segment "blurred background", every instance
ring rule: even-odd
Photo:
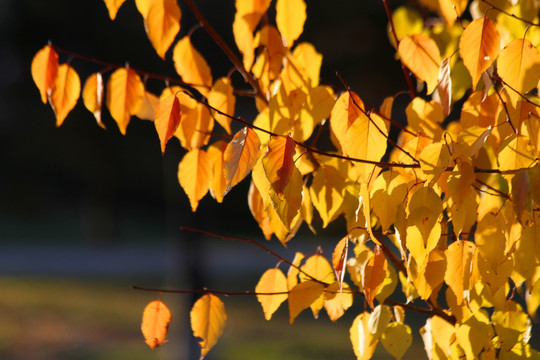
[[[50,105],[43,105],[30,73],[31,59],[48,42],[76,53],[118,65],[129,63],[131,67],[176,78],[169,51],[166,62],[161,60],[151,46],[133,0],[125,1],[113,23],[102,0],[71,1],[53,0],[1,0],[0,9],[0,359],[35,360],[64,359],[197,359],[199,353],[189,329],[189,310],[194,299],[187,295],[163,295],[173,314],[168,343],[158,350],[151,350],[144,342],[139,330],[143,307],[159,295],[131,290],[130,285],[178,289],[212,288],[223,290],[252,290],[263,271],[279,260],[250,245],[209,238],[181,231],[181,225],[263,241],[247,205],[247,180],[233,189],[219,206],[208,194],[200,203],[197,214],[191,214],[188,200],[177,182],[177,166],[184,152],[175,138],[162,156],[153,123],[133,118],[124,137],[104,110],[105,131],[97,126],[92,114],[85,109],[81,100],[59,129]],[[339,87],[338,71],[367,104],[378,108],[384,98],[407,88],[386,35],[387,18],[381,1],[342,0],[334,2],[307,0],[308,19],[300,41],[310,41],[323,56],[322,78]],[[317,321],[306,311],[289,327],[285,303],[268,324],[255,297],[224,298],[229,319],[225,333],[207,359],[341,359],[354,357],[347,332],[353,319],[363,307],[356,303],[346,316],[333,324],[324,314]],[[265,244],[291,260],[295,251],[312,252],[320,245],[330,253],[345,224],[340,221],[323,231],[318,222],[319,237],[303,228],[287,250],[275,239]],[[201,10],[233,49],[232,28],[234,1],[196,0]],[[202,29],[197,29],[192,39],[212,67],[214,78],[225,75],[233,66]],[[70,61],[83,81],[100,67],[60,54],[60,62]],[[239,101],[236,112],[251,120],[254,116],[252,99]],[[180,0],[183,11],[181,37],[197,23]],[[419,318],[415,330],[417,348],[409,350],[407,357],[415,358],[424,352],[417,331],[424,319]],[[156,93],[164,84],[154,84]],[[378,358],[386,358],[382,349]]]

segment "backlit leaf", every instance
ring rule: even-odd
[[[461,57],[472,78],[472,84],[474,90],[483,72],[487,70],[496,59],[500,50],[500,39],[499,34],[495,25],[488,17],[483,17],[475,20],[466,27],[460,39],[459,50]]]
[[[50,94],[49,101],[55,113],[57,121],[57,126],[61,125],[68,114],[76,104],[80,94],[81,86],[79,77],[75,70],[70,66],[66,64],[63,64],[58,67],[58,71],[55,79],[54,86]]]
[[[225,150],[224,157],[225,166],[224,171],[227,185],[226,192],[227,193],[246,176],[247,176],[254,166],[259,156],[260,141],[258,136],[254,131],[247,127],[246,127],[236,133],[236,134]]]
[[[212,76],[211,71],[206,61],[200,53],[192,44],[189,36],[186,36],[178,41],[173,50],[173,59],[175,68],[177,72],[182,78],[183,81],[190,84],[202,94],[207,96],[212,85]]]
[[[192,211],[195,212],[200,201],[208,191],[211,185],[212,177],[212,165],[206,151],[199,149],[194,149],[185,154],[179,165],[178,172],[178,176],[179,182],[190,200]]]
[[[527,168],[534,164],[535,159],[529,149],[530,140],[526,137],[521,135],[513,135],[504,142],[501,146],[498,157],[499,167],[500,170],[512,170],[524,168]]]
[[[280,199],[283,199],[283,192],[286,186],[290,181],[293,170],[297,168],[294,164],[295,144],[294,140],[289,136],[285,137],[278,137],[272,138],[268,144],[267,151],[262,159],[262,163],[267,177],[272,187]]]
[[[540,54],[536,48],[527,39],[515,39],[501,50],[497,63],[497,70],[504,82],[520,93],[525,93],[534,88],[538,83],[540,76]],[[512,91],[510,93],[515,99],[520,97]]]
[[[324,293],[324,285],[318,282],[309,280],[296,284],[290,291],[289,296],[289,323],[292,324],[297,316],[304,310],[311,306],[313,302],[320,298]]]
[[[211,348],[215,345],[222,334],[227,320],[227,316],[223,302],[216,296],[212,294],[205,294],[195,302],[190,313],[191,325],[194,336],[200,338],[199,343],[201,350],[201,354],[200,359],[203,359]]]
[[[415,75],[419,79],[426,82],[427,86],[427,94],[431,94],[435,89],[437,85],[439,70],[442,61],[439,50],[434,40],[422,34],[415,34],[410,36],[406,36],[401,39],[399,43],[398,50],[401,60]]]
[[[144,310],[142,319],[141,330],[144,336],[146,343],[153,349],[163,344],[167,335],[168,327],[171,317],[171,312],[163,302],[159,300],[154,300],[147,305]]]
[[[251,212],[253,216],[257,222],[264,235],[266,240],[270,240],[273,233],[274,232],[271,225],[271,220],[266,210],[266,207],[257,187],[253,182],[251,182],[248,194],[248,205]]]
[[[261,303],[266,320],[270,320],[273,314],[288,297],[287,291],[288,293],[287,279],[281,270],[276,268],[272,268],[267,270],[261,277],[255,289],[258,301]],[[265,295],[261,293],[282,293],[284,294],[269,295]]]
[[[340,292],[341,290],[341,285],[343,282],[345,271],[346,262],[348,257],[348,247],[349,239],[348,235],[340,240],[336,246],[333,253],[332,258],[332,263],[336,277],[338,281]]]
[[[445,117],[449,115],[451,109],[452,95],[452,83],[450,73],[450,65],[449,58],[445,58],[441,63],[439,70],[438,82],[437,89],[438,93],[439,101],[443,109]]]
[[[49,96],[53,88],[58,69],[58,55],[51,45],[47,45],[37,52],[32,61],[31,68],[32,77],[41,94],[42,103],[46,104]]]
[[[388,325],[383,333],[381,338],[381,342],[384,347],[388,353],[398,360],[402,358],[412,343],[412,333],[411,328],[407,325],[401,322],[393,322]]]
[[[236,99],[233,92],[234,92],[231,82],[228,78],[220,78],[215,82],[208,95],[208,103],[213,107],[230,116],[234,116]],[[231,134],[231,118],[212,110],[213,115],[218,123],[226,130],[228,134]]]
[[[350,290],[351,290],[347,283],[342,283],[334,282],[329,286],[325,289],[324,302],[324,307],[330,319],[335,322],[338,319],[344,314],[346,310],[352,306],[353,300],[353,295]]]
[[[373,257],[370,258],[365,267],[362,276],[362,281],[363,289],[366,300],[373,309],[374,307],[373,302],[384,281],[386,274],[387,263],[386,258],[380,246],[375,246]]]
[[[288,289],[291,290],[298,282],[299,267],[304,258],[304,254],[300,252],[296,252],[293,260],[292,263],[294,266],[290,266],[287,273],[287,277]]]
[[[383,231],[387,231],[394,222],[395,222],[398,205],[404,201],[408,191],[407,186],[402,176],[398,172],[392,171],[387,171],[379,175],[373,184],[371,191],[371,203],[373,207],[373,210],[379,219]]]
[[[98,72],[93,74],[88,77],[83,88],[82,95],[85,106],[93,114],[96,119],[98,125],[104,129],[105,129],[105,125],[103,123],[101,118],[103,99],[104,87],[102,75]]]
[[[284,188],[281,197],[272,187],[270,190],[271,205],[276,212],[287,231],[291,231],[296,224],[296,219],[300,219],[300,210],[302,202],[302,196],[303,184],[302,177],[298,169],[295,166],[292,171],[288,182]]]
[[[224,153],[227,146],[227,141],[221,140],[214,143],[208,147],[207,152],[209,158],[212,164],[212,183],[210,189],[211,194],[213,198],[215,198],[218,203],[221,203],[223,199],[223,195],[226,189],[226,182],[224,172]]]
[[[148,36],[153,46],[160,57],[164,59],[167,51],[174,40],[180,29],[181,12],[177,0],[153,0],[150,5],[147,13],[143,15],[145,23],[145,27]]]
[[[162,153],[164,153],[167,143],[176,131],[179,125],[181,117],[180,101],[176,95],[170,95],[161,99],[158,106],[154,123],[160,140]]]
[[[352,124],[360,117],[365,116],[362,111],[364,110],[364,105],[362,101],[356,93],[351,91],[342,93],[335,103],[333,108],[332,108],[330,120],[330,128],[342,147],[345,142],[347,133]]]
[[[369,312],[364,312],[357,316],[354,321],[350,329],[350,337],[353,349],[354,352],[358,360],[367,360],[371,359],[375,351],[376,346],[379,341],[373,335],[369,333],[368,328],[368,324],[370,316]]]
[[[118,11],[121,6],[125,1],[126,0],[104,0],[106,6],[108,10],[111,20],[115,20]]]
[[[378,304],[373,310],[370,316],[368,323],[368,330],[376,339],[380,338],[385,329],[392,319],[392,312],[389,306],[385,305]]]
[[[473,259],[473,255],[476,247],[474,243],[464,240],[452,242],[445,252],[447,260],[447,267],[444,278],[446,282],[456,296],[458,305],[461,304],[466,294],[465,292],[470,290],[474,284],[471,282],[472,268],[471,263]]]
[[[235,18],[233,24],[233,34],[238,48],[243,55],[243,61],[245,68],[249,69],[253,65],[254,55],[253,33],[261,18],[267,10],[270,4],[270,0],[236,0],[236,9]]]
[[[125,136],[127,127],[130,121],[131,115],[136,114],[142,103],[144,95],[144,86],[138,74],[132,70],[127,68],[120,68],[112,73],[107,84],[106,99],[107,106],[111,115],[118,125],[120,132]]]
[[[329,262],[323,255],[316,254],[306,258],[304,265],[300,269],[302,270],[299,275],[301,282],[309,281],[313,278],[325,283],[333,283],[336,281],[333,270]],[[324,304],[324,296],[322,295],[310,304],[314,317],[317,318],[320,311]],[[310,275],[311,277],[305,276],[306,274]]]
[[[303,0],[277,0],[276,7],[276,20],[277,26],[284,39],[286,46],[290,48],[303,31],[304,23],[306,19],[306,6]]]
[[[323,221],[323,227],[326,227],[339,213],[344,197],[344,180],[340,173],[333,167],[329,166],[321,166],[315,173],[310,190],[310,194],[313,204],[319,213]]]

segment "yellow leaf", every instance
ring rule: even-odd
[[[176,0],[153,0],[149,6],[147,13],[143,15],[145,23],[145,28],[148,36],[153,46],[160,57],[164,59],[167,51],[174,40],[180,29],[181,11]]]
[[[315,173],[310,190],[310,193],[313,204],[319,213],[323,221],[323,227],[325,227],[336,218],[343,202],[345,182],[341,174],[333,167],[322,165]]]
[[[362,284],[364,293],[366,300],[371,307],[374,308],[373,301],[381,288],[386,276],[387,261],[383,252],[380,246],[376,244],[373,256],[369,259],[364,269],[362,276]]]
[[[208,96],[208,101],[209,105],[230,116],[234,116],[236,99],[234,95],[234,89],[229,79],[224,77],[217,80],[212,87]],[[212,113],[217,122],[226,130],[228,134],[231,134],[231,118],[212,110]]]
[[[356,356],[358,360],[367,360],[371,359],[375,351],[376,346],[378,342],[378,339],[374,338],[374,336],[369,333],[368,328],[368,324],[370,316],[369,312],[364,312],[356,317],[350,329],[350,337],[353,349]]]
[[[338,282],[341,292],[341,285],[343,281],[345,273],[345,268],[348,256],[348,247],[349,239],[348,235],[340,240],[337,244],[334,250],[332,257],[332,263],[336,277],[337,277]]]
[[[398,282],[398,277],[395,269],[391,266],[387,266],[386,271],[385,278],[375,298],[382,305],[388,297],[393,294]]]
[[[258,301],[261,303],[266,320],[270,320],[273,314],[288,297],[288,292],[287,279],[281,270],[276,268],[268,269],[261,277],[255,289]],[[281,293],[283,294],[265,295],[262,293]]]
[[[180,123],[181,117],[180,101],[176,95],[170,95],[161,99],[157,109],[154,123],[160,140],[162,153],[164,153],[167,143],[176,131]]]
[[[303,31],[304,24],[306,19],[306,6],[303,0],[277,0],[276,7],[276,23],[279,30],[282,35],[284,42],[287,47],[291,48],[295,40],[300,36]]]
[[[522,94],[527,92],[537,86],[540,75],[540,54],[536,48],[527,39],[515,39],[501,50],[497,63],[497,71],[505,83],[506,83],[515,90]],[[520,99],[520,95],[513,91],[509,91],[510,96],[517,100]]]
[[[456,326],[456,339],[461,348],[464,350],[467,359],[475,359],[478,355],[484,346],[488,344],[493,335],[493,330],[489,318],[484,310],[478,310],[464,322]]]
[[[203,359],[211,348],[215,345],[222,334],[227,320],[227,316],[223,302],[216,296],[212,294],[206,294],[197,300],[193,306],[190,313],[191,325],[194,336],[200,338],[199,343],[201,350],[201,355],[200,359]]]
[[[281,197],[272,187],[270,190],[271,203],[276,212],[287,231],[292,231],[297,222],[296,219],[300,218],[300,212],[302,201],[302,197],[303,183],[301,174],[296,167],[293,167],[289,180],[285,187],[283,189]]]
[[[420,165],[426,179],[431,187],[438,180],[441,175],[450,165],[451,157],[448,147],[445,143],[440,142],[436,142],[425,147],[422,151],[419,158]]]
[[[500,48],[500,39],[499,34],[495,25],[488,17],[482,17],[471,22],[465,29],[460,39],[459,47],[459,51],[465,66],[468,70],[472,78],[472,83],[473,89],[476,87],[482,73],[487,70],[496,59],[499,54]]]
[[[155,121],[156,111],[160,101],[160,98],[153,94],[147,91],[145,91],[142,103],[138,110],[134,115],[138,117],[139,119],[151,121]]]
[[[292,324],[297,316],[304,310],[312,305],[318,299],[324,295],[324,285],[320,283],[311,280],[307,280],[296,285],[290,290],[288,304],[289,302],[289,323]]]
[[[127,68],[120,68],[112,73],[107,84],[107,92],[106,103],[111,115],[118,125],[120,132],[125,135],[127,127],[130,121],[131,116],[137,113],[142,103],[145,92],[143,84],[138,74],[132,70]]]
[[[388,353],[398,360],[402,358],[412,343],[412,333],[411,328],[407,325],[403,323],[399,322],[393,322],[388,325],[383,333],[382,332],[381,342],[384,347]]]
[[[224,154],[224,160],[225,164],[224,171],[227,185],[225,195],[233,187],[246,177],[253,168],[259,156],[260,141],[255,131],[247,127],[246,127],[236,133],[236,134],[227,147]]]
[[[433,101],[428,102],[420,97],[416,97],[406,108],[406,112],[408,124],[412,130],[425,135],[434,141],[438,141],[440,138],[442,133],[442,129],[440,125],[444,120],[444,113],[442,107],[437,103]],[[412,155],[415,156],[414,152]]]
[[[349,129],[356,119],[363,116],[364,104],[357,94],[351,91],[342,93],[335,103],[333,108],[332,108],[330,120],[330,127],[340,146],[342,147],[346,140],[346,136]]]
[[[212,179],[212,165],[206,151],[199,149],[194,149],[185,154],[179,165],[178,172],[178,176],[179,182],[190,200],[192,211],[195,212],[199,202],[209,190]]]
[[[104,0],[106,6],[108,10],[111,20],[114,20],[117,14],[118,10],[125,1],[126,0]]]
[[[255,183],[252,180],[248,194],[248,205],[253,216],[259,225],[266,239],[266,240],[270,240],[273,233],[273,230],[271,225],[270,218],[268,214],[263,200]]]
[[[429,253],[427,263],[424,267],[419,269],[413,257],[409,261],[409,275],[420,297],[425,300],[429,299],[433,292],[443,283],[446,269],[447,267],[447,262],[443,252],[439,250],[434,250]]]
[[[513,135],[506,140],[501,145],[498,157],[499,170],[514,170],[523,168],[527,168],[533,165],[536,161],[529,148],[530,144],[530,140],[526,137],[522,135]]]
[[[215,198],[218,203],[221,203],[223,199],[223,195],[226,189],[226,182],[224,174],[224,161],[223,157],[227,144],[227,142],[223,140],[220,140],[208,147],[207,153],[210,160],[212,164],[212,183],[210,189],[211,194],[213,198]]]
[[[324,307],[327,312],[330,319],[335,322],[344,314],[346,310],[352,306],[353,300],[353,295],[349,286],[347,283],[342,283],[334,282],[329,286],[325,289],[324,302]]]
[[[437,90],[439,100],[437,101],[441,104],[445,116],[448,116],[451,110],[452,96],[452,80],[450,74],[450,65],[449,58],[445,58],[441,63],[439,70]]]
[[[293,260],[292,263],[294,266],[290,266],[287,273],[287,277],[288,289],[291,290],[298,283],[298,279],[299,269],[301,263],[304,258],[304,254],[300,252],[296,252]]]
[[[316,254],[306,258],[304,265],[300,269],[303,271],[299,273],[300,280],[301,282],[310,281],[312,278],[325,283],[330,284],[336,281],[332,267],[326,258],[321,255]],[[324,297],[321,293],[321,296],[310,304],[314,317],[318,319],[318,315],[324,304]],[[308,277],[306,274],[310,275],[312,277]]]
[[[154,300],[147,305],[144,310],[142,319],[141,330],[144,336],[146,343],[153,349],[163,344],[167,335],[168,326],[171,319],[171,315],[170,311],[164,303],[159,300]]]
[[[173,50],[173,59],[175,68],[177,72],[182,78],[183,81],[190,84],[202,94],[207,96],[211,87],[213,82],[210,68],[203,57],[195,48],[192,44],[189,36],[186,36],[178,41]]]
[[[467,7],[468,0],[420,0],[420,4],[421,3],[433,11],[437,12],[445,21],[448,26],[452,26],[454,23],[461,15]]]
[[[392,14],[392,17],[394,28],[398,41],[402,39],[405,36],[421,33],[424,28],[424,21],[421,15],[415,9],[405,6],[400,6],[396,8]],[[396,47],[394,36],[391,32],[390,23],[388,26],[388,36],[392,45]]]
[[[432,318],[428,318],[424,327],[420,330],[424,343],[426,351],[428,354],[428,358],[433,359],[441,359],[439,360],[447,359],[450,353],[450,346],[456,341],[455,332],[455,327],[445,320],[437,316],[433,316]]]
[[[368,160],[378,162],[385,154],[387,147],[388,130],[385,121],[375,113],[371,113],[369,117],[362,113],[352,124],[351,124],[346,133],[342,148],[344,153],[352,157],[364,160]],[[370,176],[365,173],[365,177]]]
[[[447,268],[445,274],[444,279],[456,297],[458,306],[460,305],[470,289],[472,288],[473,284],[471,281],[473,255],[475,251],[476,247],[474,243],[466,240],[461,240],[452,243],[445,252],[447,260]]]
[[[63,64],[58,67],[58,71],[55,79],[54,86],[50,95],[50,103],[55,113],[57,121],[57,126],[61,125],[68,114],[76,104],[79,98],[81,87],[79,76],[73,68],[66,64]]]
[[[285,137],[273,137],[268,144],[268,147],[262,161],[266,176],[272,187],[282,201],[284,197],[283,191],[291,179],[293,170],[297,169],[294,163],[295,145],[296,147],[294,140],[289,136]]]
[[[519,339],[527,329],[529,319],[526,313],[522,311],[521,306],[510,300],[507,303],[507,309],[503,310],[495,310],[491,318],[502,348],[507,351],[511,350],[518,341]]]
[[[259,23],[260,19],[267,10],[270,4],[270,0],[236,0],[236,9],[235,18],[233,24],[233,31],[236,44],[243,56],[243,61],[245,69],[250,69],[253,63],[254,57],[253,32]]]
[[[37,52],[32,61],[31,68],[32,77],[41,94],[42,103],[46,104],[49,96],[53,88],[58,69],[58,55],[51,45],[47,45]]]
[[[370,316],[368,323],[368,330],[372,336],[373,335],[375,339],[379,339],[392,319],[392,312],[389,306],[378,304],[373,310]]]
[[[395,222],[398,205],[403,203],[407,194],[408,190],[407,186],[402,176],[396,172],[391,170],[381,173],[374,182],[371,191],[371,203],[375,214],[379,219],[383,231],[387,231],[394,222]]]
[[[475,126],[486,128],[495,125],[496,116],[498,105],[498,99],[496,93],[486,96],[483,91],[478,91],[472,93],[464,104],[462,109],[460,121],[464,129]]]
[[[102,121],[101,116],[103,97],[104,88],[102,75],[98,72],[93,74],[88,77],[83,88],[82,95],[85,106],[93,114],[96,119],[98,125],[104,129],[105,129],[105,125]]]
[[[410,36],[405,36],[399,41],[398,52],[402,61],[415,75],[419,79],[426,82],[427,86],[427,95],[431,94],[436,89],[441,62],[441,58],[439,50],[434,40],[422,34],[414,34]]]
[[[182,146],[188,150],[191,150],[199,148],[203,146],[209,141],[214,125],[214,120],[210,113],[209,109],[203,104],[195,101],[182,91],[175,94],[179,98],[182,117],[180,124],[177,129],[175,135],[181,142]]]

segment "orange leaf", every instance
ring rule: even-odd
[[[178,174],[179,182],[189,198],[193,213],[195,212],[199,202],[209,190],[212,179],[212,165],[206,152],[200,149],[195,149],[187,152],[179,165]]]
[[[220,140],[208,147],[207,153],[210,160],[212,164],[212,182],[210,190],[212,197],[214,197],[218,203],[221,203],[223,199],[223,195],[226,189],[226,183],[224,173],[224,161],[223,157],[225,150],[227,146],[227,142],[223,140]]]
[[[190,84],[202,94],[206,96],[208,94],[213,82],[210,68],[201,54],[196,50],[192,44],[189,36],[186,36],[177,42],[173,50],[173,59],[175,68],[177,72],[182,78],[183,81]]]
[[[224,195],[230,191],[230,189],[240,182],[253,168],[258,158],[260,145],[260,141],[258,136],[254,131],[247,127],[246,127],[236,133],[236,134],[225,150],[224,157],[225,166],[224,171],[227,184],[227,188]]]
[[[268,180],[280,199],[283,200],[283,192],[290,180],[294,169],[296,168],[294,164],[295,144],[294,140],[289,136],[285,137],[275,137],[270,140],[266,153],[262,160],[263,166]]]
[[[50,102],[56,116],[57,122],[57,126],[61,125],[68,114],[76,104],[80,94],[81,86],[79,76],[73,68],[66,64],[63,64],[58,67],[58,72],[54,83],[54,87],[50,95]]]
[[[200,338],[199,343],[201,350],[201,354],[200,359],[203,359],[211,348],[215,345],[222,334],[227,320],[227,316],[223,302],[216,296],[212,294],[206,294],[197,300],[193,306],[190,313],[191,325],[194,336]]]
[[[289,297],[289,323],[292,324],[297,316],[305,309],[309,307],[317,300],[324,295],[324,285],[315,281],[307,280],[296,285],[290,290]]]
[[[98,72],[93,74],[87,78],[82,93],[83,100],[86,108],[93,113],[98,125],[104,129],[106,128],[101,118],[104,88],[102,75]]]
[[[106,6],[108,10],[111,20],[114,20],[120,7],[126,1],[124,0],[104,0]]]
[[[208,103],[213,107],[228,115],[232,116],[234,115],[236,99],[234,95],[234,89],[229,79],[224,77],[217,80],[214,84],[208,96]],[[217,122],[226,130],[228,134],[231,134],[231,118],[214,111],[212,112]]]
[[[291,175],[288,182],[284,188],[281,196],[271,188],[270,191],[270,198],[272,206],[287,231],[292,231],[297,223],[298,218],[301,223],[300,215],[300,211],[302,203],[302,196],[303,184],[302,177],[299,171],[296,167],[293,167]]]
[[[336,246],[333,253],[332,258],[332,263],[336,277],[338,281],[339,286],[339,290],[341,293],[343,281],[346,270],[346,264],[348,252],[348,244],[349,236],[347,235],[340,240]]]
[[[264,202],[257,188],[253,182],[251,182],[250,187],[248,194],[248,202],[249,208],[253,216],[259,225],[266,239],[270,240],[273,233],[273,230],[270,222],[270,218],[267,213],[264,204]]]
[[[42,101],[45,105],[54,86],[54,82],[57,75],[58,67],[58,55],[51,45],[47,45],[37,52],[32,61],[31,67],[31,71],[33,79],[40,92]]]
[[[181,122],[174,135],[179,138],[182,146],[188,150],[196,149],[208,143],[214,124],[214,120],[206,106],[196,101],[183,92],[174,92],[179,99],[182,116]],[[165,96],[163,93],[161,97]]]
[[[171,315],[170,311],[164,303],[159,300],[154,300],[147,305],[144,310],[142,320],[141,329],[145,339],[145,342],[153,349],[162,345],[165,341],[168,329],[168,326],[171,319]]]
[[[170,95],[161,99],[156,112],[155,125],[160,140],[162,153],[164,153],[167,143],[176,131],[179,125],[181,117],[181,112],[179,99],[174,95]]]
[[[330,128],[342,147],[345,141],[347,132],[356,119],[363,115],[362,110],[364,110],[364,104],[358,95],[351,90],[340,95],[332,108],[330,120]]]
[[[422,34],[416,34],[409,36],[405,36],[399,41],[398,51],[402,61],[415,75],[419,79],[427,83],[427,94],[431,94],[435,89],[437,84],[441,59],[439,49],[434,40]]]
[[[374,253],[368,261],[364,269],[362,276],[362,283],[366,299],[371,307],[374,308],[373,301],[384,281],[386,274],[386,269],[388,265],[384,254],[379,244],[374,247]]]
[[[474,243],[466,240],[461,240],[452,243],[445,252],[447,260],[447,268],[445,274],[444,279],[456,297],[458,306],[462,303],[467,291],[471,289],[473,285],[470,280],[471,280],[472,270],[473,266],[471,264],[476,247]]]
[[[438,84],[437,88],[439,97],[439,102],[443,109],[445,117],[449,115],[451,109],[452,91],[452,84],[450,72],[450,65],[449,58],[445,58],[441,63],[439,71],[438,80]]]
[[[290,48],[303,31],[304,24],[306,19],[306,6],[303,0],[278,0],[276,4],[276,24],[284,40],[285,45]]]
[[[288,292],[287,279],[281,270],[276,268],[272,268],[267,270],[261,277],[255,289],[258,301],[261,303],[266,320],[270,320],[273,314],[288,297]],[[279,293],[271,296],[270,293]],[[262,294],[264,293],[268,293],[268,295]]]
[[[134,115],[142,120],[146,120],[154,122],[155,120],[156,113],[160,100],[160,98],[153,94],[145,90],[141,106]]]
[[[342,283],[334,282],[329,286],[325,289],[324,300],[324,307],[330,319],[334,322],[338,319],[344,314],[346,310],[352,306],[353,300],[353,296],[349,286],[347,283]],[[346,291],[342,291],[343,288]]]
[[[145,27],[148,36],[159,56],[164,59],[167,51],[174,40],[180,29],[181,12],[177,2],[177,0],[154,0],[149,7],[147,14],[143,15],[145,22]]]
[[[136,114],[142,103],[144,95],[144,86],[138,74],[132,70],[127,68],[120,68],[113,72],[110,77],[107,86],[107,95],[106,102],[111,115],[118,125],[121,133],[125,135],[127,127],[130,121],[130,116]]]
[[[500,39],[499,34],[495,25],[488,17],[482,17],[471,22],[464,30],[459,43],[459,51],[465,66],[471,75],[473,88],[475,89],[482,73],[488,69],[498,56],[500,48]]]

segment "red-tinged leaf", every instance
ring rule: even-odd
[[[281,270],[277,268],[267,269],[261,277],[255,289],[258,301],[261,303],[266,320],[270,320],[273,314],[288,297],[288,292],[287,279]]]
[[[58,72],[54,83],[54,87],[50,95],[49,101],[55,113],[57,121],[57,126],[61,125],[68,114],[76,104],[80,94],[81,86],[79,76],[73,68],[66,64],[63,64],[58,67]]]
[[[427,94],[431,94],[436,89],[441,59],[439,49],[434,40],[422,34],[416,34],[403,37],[399,43],[398,50],[401,60],[415,75],[419,79],[426,82],[427,86]]]
[[[103,99],[104,87],[102,75],[98,72],[93,74],[87,78],[82,93],[83,100],[86,108],[92,113],[96,119],[98,125],[104,129],[106,128],[101,118]]]
[[[192,44],[189,36],[186,36],[177,42],[173,50],[173,59],[175,68],[177,72],[182,78],[183,81],[190,84],[202,94],[206,96],[208,94],[213,82],[210,68],[203,57],[195,48]]]
[[[368,261],[364,269],[362,276],[362,283],[366,300],[372,308],[374,308],[373,301],[383,283],[386,276],[386,268],[388,265],[384,254],[379,244],[374,247],[374,254]]]
[[[115,20],[117,13],[119,9],[125,1],[126,0],[104,0],[106,6],[108,10],[111,20]]]
[[[500,53],[497,63],[497,71],[503,80],[507,84],[521,94],[525,93],[537,86],[540,75],[540,54],[535,46],[529,41],[525,39],[515,39],[506,46]],[[510,91],[511,96],[519,99],[520,95]]]
[[[303,31],[304,24],[306,19],[306,6],[304,0],[278,0],[276,4],[276,20],[277,26],[284,39],[284,42],[287,47],[291,48],[295,40],[300,36]]]
[[[227,188],[225,194],[229,192],[231,188],[237,184],[248,175],[253,168],[259,156],[260,141],[258,136],[254,131],[247,127],[246,127],[236,133],[233,139],[226,148],[224,155],[225,166],[224,171],[227,184]]]
[[[153,349],[163,344],[167,335],[169,322],[171,321],[171,312],[163,302],[159,300],[154,300],[147,305],[144,310],[142,319],[141,330],[144,336],[146,343]]]
[[[294,168],[288,182],[284,188],[281,196],[271,189],[269,190],[272,207],[276,212],[286,230],[292,232],[298,221],[297,221],[300,217],[300,212],[302,201],[302,195],[303,183],[301,174],[297,168]]]
[[[178,175],[179,182],[189,198],[193,213],[195,212],[199,202],[209,190],[212,178],[212,165],[205,151],[200,149],[194,149],[187,153],[179,164]]]
[[[209,105],[230,116],[233,116],[235,111],[235,105],[236,99],[234,93],[234,89],[229,78],[219,78],[214,84],[208,96],[208,101]],[[231,118],[215,111],[212,112],[217,122],[226,130],[228,134],[231,134]]]
[[[162,153],[164,153],[167,143],[176,131],[179,125],[181,117],[180,101],[176,95],[170,95],[161,99],[158,106],[154,123],[160,140]]]
[[[285,137],[275,137],[270,140],[266,153],[262,160],[263,166],[267,177],[272,187],[277,194],[279,198],[283,200],[283,192],[290,180],[294,169],[295,169],[294,161],[295,147],[295,141],[289,136]]]
[[[346,270],[346,264],[348,253],[348,242],[349,237],[347,235],[340,240],[336,246],[333,253],[332,258],[332,263],[334,270],[339,286],[339,291],[342,292],[342,286],[344,277]]]
[[[482,17],[471,22],[465,29],[460,39],[459,47],[459,51],[465,66],[471,75],[473,88],[475,88],[483,72],[487,70],[496,59],[499,53],[500,47],[500,39],[499,34],[495,25],[488,17]]]
[[[145,27],[148,36],[153,46],[160,57],[164,59],[167,51],[174,40],[180,29],[181,10],[179,8],[177,0],[154,0],[149,7],[147,14],[143,16],[145,20]]]
[[[145,92],[143,84],[138,74],[132,70],[127,68],[120,68],[112,73],[107,84],[107,92],[106,103],[111,115],[118,125],[120,132],[125,135],[131,116],[137,113],[142,103]]]
[[[437,90],[438,90],[439,103],[441,104],[445,116],[449,115],[451,109],[452,91],[452,83],[450,73],[450,69],[449,58],[445,58],[441,63],[439,70]]]
[[[194,336],[200,338],[199,343],[201,350],[200,360],[204,358],[212,347],[216,344],[219,338],[222,334],[227,320],[227,316],[223,302],[216,296],[212,294],[206,294],[197,300],[193,306],[190,313],[191,325]]]
[[[361,116],[363,116],[364,104],[358,95],[351,91],[349,91],[342,94],[337,100],[332,108],[330,120],[330,128],[342,147],[345,142],[347,133],[352,124]]]
[[[296,285],[290,290],[289,297],[289,323],[292,324],[294,320],[301,312],[309,307],[324,294],[324,285],[318,282],[307,280]]]
[[[31,67],[31,71],[33,79],[40,92],[42,101],[45,105],[53,88],[58,69],[58,55],[51,45],[47,45],[37,52],[32,61]]]

